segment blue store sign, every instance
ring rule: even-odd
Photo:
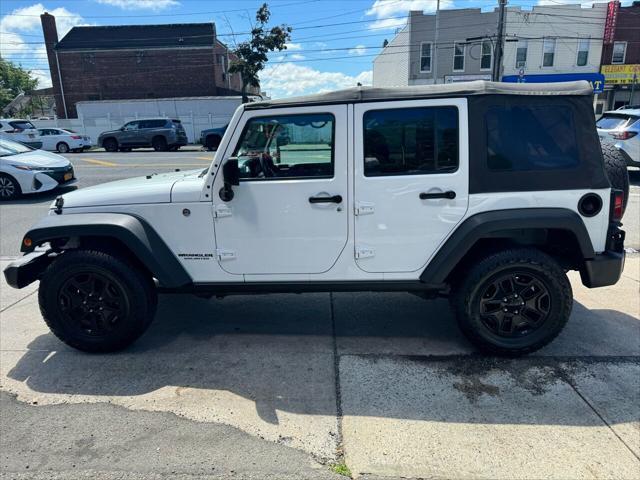
[[[565,82],[583,80],[590,82],[595,93],[602,93],[604,90],[605,79],[603,74],[599,73],[573,73],[569,74],[557,74],[535,75],[512,75],[504,76],[502,80],[504,82],[517,83],[540,83]]]

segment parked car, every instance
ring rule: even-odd
[[[26,255],[4,269],[8,284],[19,289],[39,279],[39,302],[44,319],[56,336],[73,347],[90,352],[114,351],[126,347],[143,334],[155,315],[158,291],[218,296],[275,292],[406,291],[428,298],[448,296],[462,332],[483,352],[513,356],[535,351],[553,340],[568,322],[573,300],[567,270],[579,270],[583,285],[592,288],[615,284],[621,275],[625,256],[621,226],[624,192],[611,188],[597,135],[592,104],[593,89],[588,82],[549,84],[507,84],[478,81],[459,84],[387,89],[362,87],[306,97],[243,104],[235,113],[211,166],[204,171],[174,172],[103,184],[58,197],[50,214],[25,233],[21,249]],[[443,321],[432,316],[425,310],[425,321]]]
[[[4,138],[21,143],[28,146],[38,149],[42,147],[42,143],[38,138],[38,132],[36,128],[29,120],[19,119],[0,119],[0,138]]]
[[[200,135],[199,142],[202,145],[210,151],[216,151],[223,137],[228,125],[224,125],[226,126],[214,128],[202,130]]]
[[[620,109],[612,111],[608,111],[596,122],[598,134],[602,140],[613,142],[625,159],[628,166],[640,167],[640,109]]]
[[[177,150],[188,143],[187,136],[181,121],[176,119],[160,118],[129,121],[120,129],[104,132],[100,134],[97,144],[109,152],[122,151],[129,151],[133,148],[153,147],[155,151]]]
[[[57,151],[62,154],[67,153],[70,151],[78,153],[91,148],[91,142],[90,137],[68,130],[56,128],[40,128],[38,131],[42,144],[42,150]]]
[[[70,185],[76,182],[72,164],[63,156],[40,150],[36,150],[17,142],[0,138],[0,200],[6,200],[13,199],[22,194],[26,194],[49,191],[63,185]]]

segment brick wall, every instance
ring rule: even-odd
[[[618,14],[616,28],[614,35],[614,41],[624,41],[628,42],[626,51],[625,64],[640,64],[640,2],[628,7],[621,7]],[[613,45],[605,45],[602,60],[602,64],[611,64]]]
[[[123,50],[99,51],[57,51],[68,114],[71,119],[77,117],[75,103],[79,101],[183,97],[188,96],[214,96],[218,94],[216,83],[218,65],[216,65],[213,48],[173,49]]]

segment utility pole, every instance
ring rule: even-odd
[[[437,72],[438,58],[437,51],[438,47],[439,29],[439,18],[440,0],[437,0],[436,10],[435,17],[435,33],[433,49],[433,54],[432,63],[433,61],[432,70],[433,78],[434,80],[434,84],[438,83],[437,82]]]
[[[504,30],[506,10],[507,0],[499,0],[499,10],[498,21],[497,36],[495,48],[494,62],[492,76],[492,81],[500,81],[502,66],[503,49],[504,39]]]

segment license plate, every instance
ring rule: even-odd
[[[66,181],[71,180],[73,177],[73,173],[69,172],[70,173],[65,173],[63,178],[65,182]]]

